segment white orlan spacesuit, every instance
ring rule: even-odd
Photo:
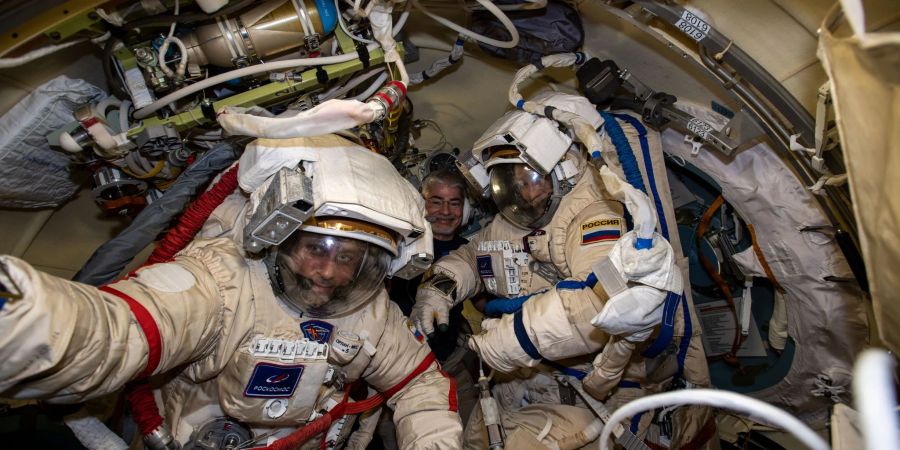
[[[409,246],[431,242],[430,230],[423,218],[423,203],[418,193],[381,157],[336,136],[282,140],[259,140],[249,145],[241,162],[240,183],[245,190],[260,192],[276,171],[301,167],[310,179],[315,199],[314,215],[265,259],[250,259],[232,239],[195,240],[171,262],[145,267],[128,278],[98,289],[40,273],[21,260],[6,256],[0,259],[24,297],[6,302],[0,313],[0,396],[76,402],[114,392],[133,379],[166,373],[159,395],[160,408],[176,439],[183,444],[222,436],[215,433],[244,426],[259,440],[252,446],[264,446],[271,437],[283,437],[345,398],[343,388],[359,378],[389,398],[401,448],[458,448],[462,429],[455,408],[455,393],[450,379],[441,373],[427,345],[387,295],[382,281],[409,252]],[[350,423],[330,428],[328,439],[340,441],[349,433]],[[262,200],[255,194],[251,203]]]
[[[600,315],[609,298],[602,286],[590,278],[594,264],[608,256],[621,236],[627,236],[622,204],[616,201],[577,147],[569,147],[571,142],[554,121],[517,110],[503,116],[475,143],[472,157],[482,164],[486,172],[469,174],[469,178],[488,189],[501,213],[469,243],[434,264],[431,277],[420,288],[413,317],[419,328],[430,334],[434,322],[446,324],[446,308],[485,289],[495,296],[521,303],[521,310],[510,309],[501,319],[486,321],[487,334],[472,337],[470,344],[491,367],[507,374],[513,373],[516,381],[496,384],[494,393],[500,403],[509,446],[576,448],[596,439],[598,420],[585,408],[562,405],[559,388],[548,367],[539,363],[565,360],[565,365],[592,372],[584,382],[601,399],[621,380],[639,381],[643,374],[643,361],[630,351],[634,344],[624,339],[615,340],[610,348],[610,335],[591,321]],[[603,121],[585,98],[554,93],[542,98],[542,104],[573,112],[599,125]],[[638,327],[640,339],[646,339],[657,321],[662,298],[654,293],[644,330]],[[486,437],[475,418],[467,427],[467,447],[484,446]],[[635,390],[621,389],[613,396],[613,405],[639,393]],[[589,364],[593,356],[606,345],[605,357],[598,359],[596,371]],[[659,250],[672,252],[667,243],[662,243]]]

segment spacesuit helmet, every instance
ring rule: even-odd
[[[262,256],[268,270],[272,288],[281,300],[309,317],[336,317],[356,311],[382,291],[385,278],[392,276],[408,279],[421,274],[433,260],[431,227],[425,219],[424,200],[415,188],[399,174],[388,159],[333,134],[288,140],[259,140],[249,144],[241,158],[238,176],[241,187],[251,193],[249,219],[243,231],[244,247],[248,254]]]
[[[519,226],[528,229],[544,227],[552,218],[561,200],[573,187],[585,166],[584,159],[578,146],[573,144],[572,136],[562,129],[556,121],[520,110],[513,110],[508,112],[494,123],[477,141],[467,159],[469,167],[461,167],[468,180],[482,190],[483,194],[491,197],[500,212],[506,219]],[[578,114],[596,128],[602,124],[602,119],[590,102],[583,97],[555,92],[543,92],[535,96],[534,100],[546,105]]]
[[[354,311],[366,303],[381,290],[396,251],[396,238],[391,231],[377,225],[359,220],[339,217],[313,217],[296,232],[278,246],[270,266],[281,298],[311,317],[332,317]]]

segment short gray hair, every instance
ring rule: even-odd
[[[429,193],[436,184],[442,184],[450,187],[454,187],[458,188],[461,195],[464,199],[466,197],[467,185],[465,180],[458,171],[449,169],[441,169],[429,173],[422,182],[421,193],[424,197],[428,197]]]

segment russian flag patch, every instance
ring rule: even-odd
[[[419,343],[424,343],[425,339],[425,337],[417,328],[411,320],[407,320],[406,322],[408,328],[415,338]]]
[[[581,245],[586,245],[599,242],[610,241],[616,241],[621,237],[622,231],[622,219],[616,218],[605,218],[592,220],[581,224],[581,232],[582,234]]]

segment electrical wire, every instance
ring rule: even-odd
[[[510,41],[499,41],[479,34],[458,25],[451,21],[430,12],[421,5],[418,0],[411,0],[412,4],[428,17],[449,28],[459,33],[483,43],[500,48],[512,48],[519,44],[519,35],[517,30],[508,17],[495,5],[487,0],[477,0],[481,5],[495,16],[504,26],[510,34]]]

